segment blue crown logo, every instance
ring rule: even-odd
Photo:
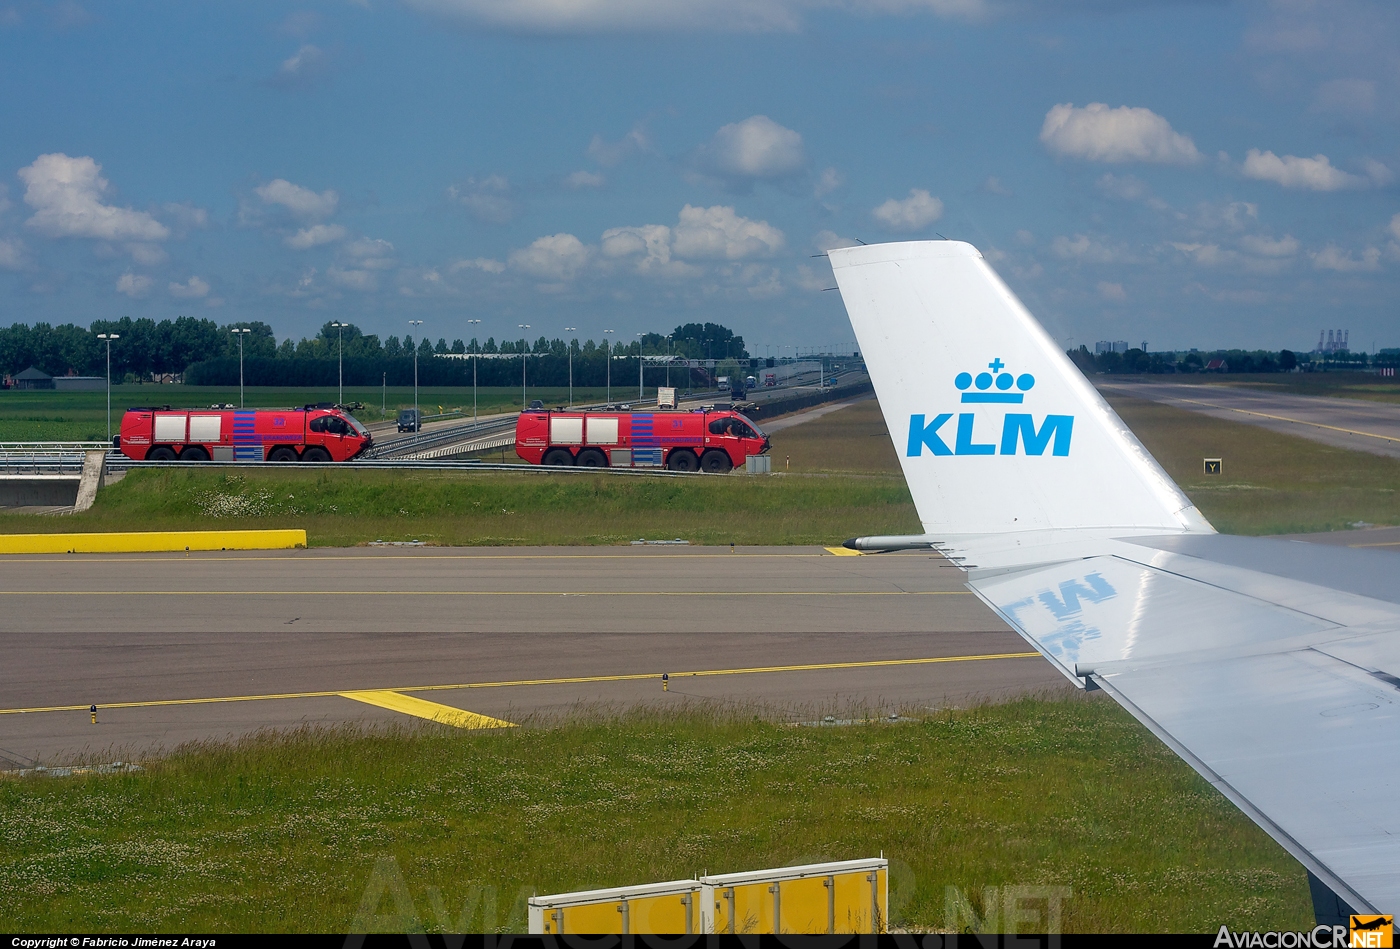
[[[1025,393],[1035,386],[1035,377],[1027,372],[1017,376],[1008,371],[1003,373],[1006,365],[997,357],[987,365],[990,372],[982,371],[975,378],[970,372],[961,372],[955,377],[954,384],[962,393],[961,403],[1023,403]],[[966,391],[975,387],[976,391]],[[1012,392],[1013,387],[1019,391]]]

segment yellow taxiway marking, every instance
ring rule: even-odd
[[[826,547],[825,550],[836,556],[862,556],[860,551],[842,547]]]
[[[1391,442],[1396,442],[1395,438],[1384,435],[1339,427],[1316,422],[1255,411],[1198,400],[1176,397],[1178,401],[1226,410],[1253,416],[1311,426],[1348,434],[1374,438]]]
[[[672,681],[679,678],[905,666],[1039,657],[1039,653],[1031,651],[1010,653],[767,666],[668,673]],[[372,690],[376,694],[555,685],[659,679],[661,672],[510,680],[471,683],[403,686],[385,690]],[[347,695],[343,689],[269,694],[106,703],[98,706],[102,709],[137,708],[314,698]],[[0,709],[0,715],[68,711],[88,711],[89,705],[77,705]]]
[[[311,562],[353,560],[362,561],[372,557],[376,560],[538,560],[574,559],[587,560],[642,559],[642,553],[615,554],[555,555],[401,554],[318,555],[307,557],[307,551],[292,551],[302,556],[301,563]],[[289,556],[189,556],[167,557],[123,556],[119,558],[84,553],[45,555],[44,560],[30,559],[17,555],[5,563],[49,563],[60,557],[69,562],[83,557],[82,562],[125,564],[137,562],[164,562],[181,563],[287,561]],[[811,558],[823,556],[819,553],[731,553],[723,552],[724,559],[741,558]],[[666,548],[655,547],[645,549],[648,554],[664,549],[667,559],[690,559],[719,558],[723,548],[716,547],[712,553],[677,553]],[[195,554],[211,553],[207,551],[191,551]]]
[[[407,695],[391,690],[365,690],[339,693],[342,697],[360,702],[443,724],[468,729],[516,727],[513,723]]]
[[[535,597],[550,596],[583,597],[804,597],[891,596],[971,596],[970,591],[728,591],[543,591],[537,590],[491,591],[419,590],[322,590],[84,590],[76,591],[0,590],[0,596],[86,597],[93,596],[295,596],[310,597],[331,595],[336,596],[388,596]]]

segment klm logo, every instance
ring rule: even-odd
[[[945,439],[944,433],[955,413],[939,413],[930,420],[923,414],[911,414],[906,456],[920,457],[926,447],[935,456],[958,455],[1015,455],[1021,447],[1027,455],[1042,456],[1049,447],[1052,456],[1069,456],[1074,418],[1069,415],[1046,415],[1037,427],[1033,414],[1007,410],[1003,417],[999,441],[979,442],[975,428],[977,417],[972,411],[957,413],[952,448]],[[963,404],[1021,405],[1035,384],[1035,377],[1028,373],[1017,375],[1007,371],[1004,363],[997,357],[976,377],[967,372],[959,373],[954,380]]]

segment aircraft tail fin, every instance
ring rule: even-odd
[[[832,248],[829,258],[924,528],[930,534],[982,534],[1037,530],[1103,528],[1145,531],[1212,531],[1210,525],[972,245],[952,240]]]

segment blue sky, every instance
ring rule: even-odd
[[[1054,335],[1069,345],[1120,338],[1164,348],[1252,346],[1311,349],[1321,328],[1349,328],[1353,350],[1400,345],[1400,139],[1400,5],[1351,0],[1220,3],[970,0],[432,0],[307,3],[0,3],[0,323],[192,314],[227,322],[260,319],[295,337],[341,317],[381,335],[406,333],[417,318],[430,338],[551,336],[620,337],[695,321],[719,321],[743,333],[755,353],[849,344],[852,335],[821,251],[839,243],[946,237],[973,241]]]

